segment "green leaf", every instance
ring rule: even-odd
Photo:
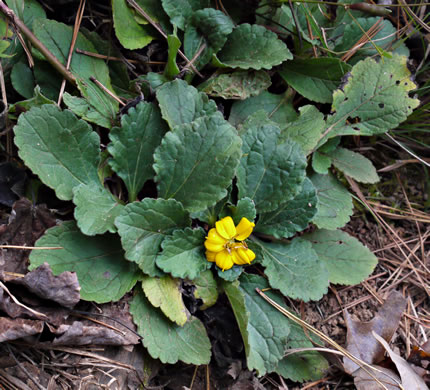
[[[164,73],[167,78],[172,79],[180,73],[180,69],[178,67],[176,62],[176,58],[178,51],[181,46],[181,42],[175,33],[167,36],[168,48],[168,59],[166,67]]]
[[[28,65],[21,62],[17,62],[13,67],[10,76],[13,88],[21,95],[25,98],[29,99],[33,96],[33,92],[35,87],[35,82],[34,77],[32,71]],[[5,40],[0,42],[6,42]]]
[[[360,283],[372,273],[378,261],[375,255],[366,247],[361,244],[357,239],[342,231],[338,230],[325,230],[319,229],[312,233],[302,236],[302,238],[311,242],[314,249],[320,259],[325,265],[329,273],[329,278],[331,283],[351,285]]]
[[[296,299],[300,299],[304,301],[315,300],[319,300],[326,293],[329,284],[328,273],[324,263],[320,260],[309,242],[299,238],[295,238],[289,244],[283,243],[268,243],[259,241],[263,254],[263,260],[262,264],[265,268],[265,275],[268,277],[271,287],[279,289],[283,295]]]
[[[39,86],[37,84],[34,90],[33,95],[34,97],[23,101],[19,101],[14,104],[9,106],[9,115],[13,114],[17,112],[25,111],[29,111],[33,107],[40,107],[46,104],[55,104],[55,102],[49,99],[42,94]]]
[[[351,66],[343,62],[336,58],[311,58],[309,59],[296,59],[284,63],[278,72],[281,76],[289,85],[306,98],[312,101],[323,103],[331,103],[333,91],[338,87],[344,74],[350,70]]]
[[[353,214],[353,205],[350,193],[330,174],[326,175],[314,174],[310,178],[317,190],[318,204],[318,210],[313,222],[320,228],[332,230],[343,227],[349,220],[351,215]]]
[[[302,352],[290,354],[279,361],[276,370],[277,373],[283,377],[296,382],[303,382],[309,380],[317,380],[323,377],[329,367],[328,362],[317,351],[305,351],[307,352]],[[289,320],[290,332],[288,336],[288,341],[286,345],[286,353],[288,353],[289,349],[308,348],[313,348],[314,344],[309,339],[309,335],[300,325]],[[320,343],[318,339],[316,341]]]
[[[160,278],[145,276],[142,280],[142,288],[147,298],[154,307],[160,308],[163,313],[172,321],[182,326],[187,322],[187,314],[188,312],[183,302],[180,290],[180,282],[178,279],[174,279],[168,275]]]
[[[353,57],[353,61],[365,57],[369,57],[380,53],[380,49],[392,51],[392,46],[398,38],[396,34],[396,29],[389,20],[385,19],[380,20],[380,17],[358,17],[346,25],[339,41],[336,45],[334,50],[347,52],[356,45],[363,35],[363,31],[367,31],[378,22],[378,29],[375,35],[372,35],[371,42],[364,43]]]
[[[19,149],[19,155],[30,169],[48,186],[54,189],[59,199],[66,200],[71,200],[73,196],[72,189],[80,184],[99,183],[97,169],[100,157],[100,151],[99,147],[100,141],[98,136],[86,122],[78,119],[68,110],[61,111],[54,105],[45,105],[40,108],[34,107],[19,117],[18,124],[14,127],[15,137],[15,143]]]
[[[232,307],[244,342],[248,369],[251,370],[256,369],[259,376],[261,376],[274,371],[279,361],[284,355],[285,347],[290,331],[289,323],[286,317],[259,296],[255,290],[257,288],[263,289],[268,287],[267,282],[263,277],[255,275],[243,274],[239,280],[241,282],[227,283],[223,283],[224,289]],[[276,294],[269,292],[268,295],[282,305],[282,299]]]
[[[109,69],[103,60],[75,52],[72,57],[70,68],[71,72],[77,76],[77,81],[78,87],[85,101],[67,94],[65,100],[68,107],[78,115],[89,121],[104,127],[110,128],[118,110],[118,103],[90,80],[93,77],[108,89],[113,90],[110,80]],[[73,35],[73,31],[72,27],[52,20],[44,19],[35,19],[33,26],[34,32],[36,36],[52,53],[63,65],[66,65],[69,50]],[[75,46],[75,49],[98,53],[94,46],[82,33],[78,33]]]
[[[211,263],[206,260],[205,253],[204,243],[206,232],[201,228],[195,229],[187,228],[183,230],[175,230],[172,235],[165,238],[161,245],[163,250],[156,260],[156,265],[165,272],[170,274],[175,277],[193,279],[197,277],[200,273],[211,267]]]
[[[33,29],[36,36],[51,52],[64,66],[66,64],[73,34],[73,28],[62,23],[47,19],[35,19],[33,25]],[[70,71],[84,80],[89,81],[90,77],[94,77],[109,89],[112,89],[110,82],[109,71],[107,66],[103,60],[93,57],[77,53],[75,50],[70,66]],[[78,33],[74,50],[78,49],[97,53],[96,49],[90,41],[81,33]]]
[[[198,219],[203,222],[207,223],[211,227],[215,226],[216,221],[219,219],[218,217],[226,204],[228,200],[229,194],[228,195],[215,204],[216,205],[211,206],[204,210],[198,212],[192,213],[191,214],[191,218],[194,219]]]
[[[142,103],[137,104],[136,108],[131,108],[126,115],[121,116],[121,127],[115,127],[110,131],[109,136],[111,142],[108,146],[109,153],[114,157],[108,162],[112,168],[124,182],[127,188],[130,202],[136,200],[139,192],[146,181],[154,176],[154,172],[152,167],[154,150],[160,145],[162,139],[168,128],[162,119],[158,107],[152,103]]]
[[[413,109],[419,105],[419,100],[410,98],[407,93],[416,88],[406,64],[407,58],[396,55],[391,59],[385,59],[378,62],[371,58],[361,61],[354,66],[342,89],[334,91],[332,110],[336,112],[327,119],[328,128],[325,132],[329,139],[338,135],[370,135],[384,133],[396,127],[410,115]]]
[[[274,66],[281,64],[283,61],[294,58],[284,42],[278,39],[276,34],[259,25],[241,24],[233,30],[233,32],[228,36],[227,41],[222,49],[216,56],[223,65],[234,68],[249,69],[270,69]]]
[[[334,166],[345,174],[351,177],[355,180],[362,183],[375,183],[379,181],[379,177],[375,168],[371,161],[360,154],[356,153],[344,148],[339,147],[332,152],[328,154]]]
[[[29,29],[32,29],[33,21],[38,18],[46,18],[46,13],[42,6],[35,0],[9,0],[5,2],[8,4],[8,5],[14,12],[24,23]]]
[[[315,172],[323,175],[327,175],[328,174],[328,170],[332,164],[332,160],[328,155],[320,153],[318,150],[313,153],[312,158],[312,167]]]
[[[240,198],[248,197],[254,201],[257,212],[267,212],[275,210],[283,203],[293,198],[299,191],[305,177],[306,159],[299,146],[294,141],[288,140],[279,145],[278,140],[280,132],[279,128],[268,120],[266,113],[259,111],[249,119],[243,127],[243,136],[242,156],[237,173],[237,182]]]
[[[47,261],[55,276],[66,271],[76,272],[81,288],[80,293],[82,299],[102,303],[118,300],[134,286],[140,275],[135,265],[125,260],[123,251],[119,240],[116,235],[107,234],[102,236],[90,237],[83,235],[73,221],[67,221],[61,225],[48,229],[42,237],[36,242],[36,246],[47,247],[60,247],[64,249],[46,251],[38,250],[32,251],[30,255],[30,270],[34,269]]]
[[[324,120],[324,116],[314,105],[307,105],[300,108],[299,107],[300,115],[296,120],[283,123],[281,127],[282,128],[281,139],[286,139],[290,138],[299,144],[307,156],[317,145],[321,137],[326,125]]]
[[[241,266],[234,265],[233,267],[228,270],[223,271],[217,267],[216,266],[217,273],[219,278],[229,282],[232,282],[238,279],[238,278],[242,273],[245,267]]]
[[[240,222],[243,217],[247,218],[251,222],[255,220],[256,216],[256,212],[255,205],[254,201],[249,198],[244,197],[238,201],[236,206],[230,204],[225,211],[219,217],[231,216],[236,226]]]
[[[233,103],[230,113],[229,122],[236,127],[241,124],[251,115],[259,110],[263,110],[267,113],[270,120],[282,126],[297,118],[297,114],[287,95],[278,95],[265,91],[257,96],[249,98],[243,101],[237,101]]]
[[[184,34],[184,52],[187,58],[194,58],[198,52],[199,54],[194,63],[194,64],[197,69],[201,69],[207,64],[211,61],[213,53],[212,47],[208,46],[207,41],[200,31],[194,26],[190,24],[187,24]]]
[[[47,61],[41,60],[37,60],[35,57],[35,65],[33,69],[33,72],[35,79],[36,84],[41,88],[42,94],[53,101],[57,101],[63,78],[61,76],[58,72],[54,71],[51,65]]]
[[[199,90],[213,97],[221,97],[225,99],[236,99],[243,100],[259,94],[271,86],[271,77],[264,71],[236,71],[228,74],[221,74],[209,79],[205,82],[199,85]]]
[[[198,30],[205,38],[207,43],[216,54],[224,45],[229,34],[233,31],[234,25],[230,17],[229,17],[221,11],[213,8],[204,8],[206,9],[199,10],[193,13],[191,20],[191,24],[198,29]]]
[[[112,7],[115,33],[122,46],[129,50],[139,49],[145,47],[153,40],[153,36],[151,35],[151,31],[147,26],[143,26],[136,22],[133,11],[127,4],[127,0],[112,0]]]
[[[73,201],[76,206],[74,214],[78,226],[83,234],[91,236],[108,232],[115,233],[117,230],[114,224],[115,218],[121,213],[124,206],[107,190],[99,183],[92,183],[90,184],[81,184],[73,189],[74,196]]]
[[[177,125],[186,124],[191,122],[202,116],[209,116],[216,112],[217,108],[215,102],[208,99],[207,95],[190,86],[184,81],[180,79],[167,83],[158,88],[156,93],[163,118],[167,121],[172,129]]]
[[[162,0],[162,5],[165,11],[170,18],[171,23],[179,28],[179,29],[184,30],[186,24],[192,15],[194,11],[205,8],[210,6],[210,2],[207,0]]]
[[[137,326],[139,334],[143,337],[142,343],[147,348],[150,355],[154,358],[160,359],[164,363],[173,364],[180,360],[186,363],[196,365],[208,364],[211,356],[211,345],[204,326],[197,317],[191,317],[182,327],[169,321],[158,309],[153,307],[147,300],[142,292],[135,295],[130,303],[130,311]]]
[[[316,190],[311,181],[305,177],[302,188],[299,194],[289,201],[280,205],[277,210],[269,213],[261,214],[255,229],[255,231],[271,235],[277,238],[288,238],[292,236],[297,232],[304,230],[315,215],[317,211],[317,204],[318,200],[316,194]]]
[[[205,310],[215,304],[218,298],[218,290],[217,283],[215,279],[211,270],[207,270],[200,273],[200,275],[193,279],[191,283],[195,288],[193,294],[196,299],[201,299],[203,303],[199,308],[199,310]]]
[[[166,199],[173,198],[181,202],[188,211],[193,212],[203,210],[225,197],[227,193],[226,188],[230,185],[239,161],[241,141],[234,128],[224,119],[219,112],[209,117],[200,118],[191,123],[178,126],[166,134],[156,151],[154,157],[155,162],[154,167],[158,191],[158,195]]]
[[[119,105],[117,101],[115,100],[98,86],[91,81],[82,81],[78,79],[77,82],[78,87],[84,99],[78,104],[77,103],[78,98],[73,98],[70,96],[65,102],[70,109],[76,110],[76,115],[81,115],[80,111],[84,110],[81,117],[86,120],[107,128],[111,128],[115,124]],[[75,108],[77,104],[79,108]]]
[[[156,267],[155,262],[156,257],[161,248],[161,244],[166,235],[170,235],[175,229],[190,226],[191,222],[188,214],[180,203],[174,200],[156,199],[145,198],[140,202],[136,202],[126,205],[121,214],[115,221],[122,244],[126,252],[125,256],[128,260],[136,262],[145,273],[151,276],[162,276],[161,271]]]

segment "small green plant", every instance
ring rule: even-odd
[[[65,271],[77,272],[83,299],[100,303],[118,300],[134,288],[130,309],[149,354],[167,364],[181,361],[198,365],[210,362],[211,345],[202,322],[188,311],[182,299],[182,283],[192,284],[194,297],[201,300],[201,311],[215,304],[219,293],[226,293],[243,337],[248,367],[261,375],[274,372],[296,381],[319,377],[328,364],[316,351],[284,356],[286,349],[313,346],[304,331],[264,301],[254,290],[271,287],[270,297],[281,304],[284,296],[307,301],[320,299],[326,292],[330,282],[348,285],[362,282],[376,266],[377,258],[356,239],[339,229],[348,222],[353,210],[352,197],[328,168],[332,167],[362,183],[375,183],[379,178],[369,159],[339,146],[341,136],[383,134],[405,120],[419,102],[407,95],[414,87],[404,56],[390,54],[378,61],[367,57],[375,48],[366,45],[367,54],[350,67],[338,58],[296,59],[279,36],[258,24],[234,24],[230,17],[202,2],[184,1],[190,6],[179,10],[174,1],[162,1],[163,8],[154,13],[168,34],[168,61],[164,74],[149,73],[138,79],[155,92],[154,102],[141,102],[117,119],[118,103],[91,81],[93,76],[109,89],[119,91],[119,80],[111,79],[109,67],[100,59],[74,54],[70,69],[75,74],[80,97],[66,92],[63,99],[68,108],[62,110],[45,98],[31,101],[31,109],[20,115],[14,130],[19,156],[44,184],[54,189],[59,199],[74,201],[74,219],[48,230],[36,246],[62,246],[61,251],[35,251],[30,255],[31,269],[47,261],[55,274]],[[122,0],[112,0],[116,34],[122,45],[131,50],[145,46],[153,39],[135,12]],[[33,20],[33,32],[58,58],[66,59],[73,29],[55,21],[42,18]],[[266,92],[271,81],[266,69],[278,73],[290,86],[312,102],[331,103],[331,114],[325,115],[315,103],[301,106],[298,114],[286,97]],[[180,74],[175,60],[182,41],[186,57],[197,56],[193,65],[198,71],[214,65],[219,70],[196,89],[189,74],[185,80],[173,79]],[[79,33],[75,46],[82,50],[107,52],[96,33]],[[335,42],[343,49],[356,36],[353,19],[341,12],[345,34]],[[236,100],[226,119],[210,96]],[[275,21],[292,18],[287,6],[266,9]],[[301,6],[298,24],[306,22],[306,12],[316,12],[313,7]],[[97,126],[109,141],[105,149],[92,126]],[[107,177],[117,177],[120,186],[106,186]],[[313,224],[313,231],[297,235]],[[145,186],[148,182],[156,185],[156,191]],[[313,39],[302,32],[309,43]]]

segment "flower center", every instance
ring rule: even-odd
[[[243,241],[236,241],[235,239],[231,239],[225,243],[224,246],[226,250],[230,253],[234,250],[240,249],[240,248],[244,249],[248,249],[247,244]]]

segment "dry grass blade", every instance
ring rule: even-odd
[[[341,61],[347,62],[360,48],[372,40],[372,39],[377,33],[381,31],[383,27],[382,24],[383,18],[380,18],[369,30],[363,33],[363,34],[353,47],[343,56],[342,55]]]
[[[405,1],[406,0],[399,0],[399,2],[412,16],[420,26],[424,28],[427,32],[430,32],[430,28],[421,18],[416,15]]]
[[[318,330],[288,311],[257,288],[256,290],[259,295],[284,315],[291,320],[319,337],[340,352],[344,356],[348,358],[352,361],[359,366],[380,385],[381,385],[383,389],[388,390],[386,386],[372,374],[371,370],[380,371],[374,367],[351,354],[351,353],[337,343],[320,331]],[[400,383],[399,387],[403,389]]]
[[[15,304],[29,311],[35,315],[39,317],[44,319],[48,317],[44,314],[32,309],[29,307],[19,302],[11,293],[7,287],[0,281],[0,288],[1,288],[8,294]]]

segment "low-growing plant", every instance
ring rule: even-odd
[[[74,219],[48,230],[36,245],[63,247],[55,251],[33,251],[30,257],[31,269],[47,261],[55,274],[71,270],[78,274],[82,299],[101,303],[117,300],[133,289],[130,311],[149,354],[165,363],[207,364],[211,357],[211,345],[203,323],[183,304],[183,285],[190,286],[203,311],[216,303],[219,293],[226,293],[242,334],[248,367],[261,375],[274,372],[296,381],[319,377],[328,364],[316,351],[284,356],[287,349],[313,346],[305,332],[259,297],[254,288],[272,288],[268,295],[281,304],[284,296],[306,301],[322,299],[330,283],[349,285],[359,283],[369,276],[377,263],[376,257],[355,238],[340,229],[348,222],[353,211],[352,196],[337,179],[333,169],[363,183],[375,183],[379,179],[373,164],[360,154],[338,146],[343,135],[369,136],[385,133],[406,119],[419,102],[407,95],[414,87],[404,56],[387,53],[378,61],[369,57],[375,53],[373,45],[351,66],[336,58],[296,58],[275,33],[258,24],[236,24],[222,11],[185,1],[190,6],[179,10],[174,1],[163,0],[157,18],[168,34],[168,62],[163,74],[149,73],[138,78],[147,93],[156,92],[151,101],[140,102],[117,119],[119,104],[91,81],[94,77],[110,90],[120,92],[118,79],[111,79],[109,67],[100,59],[74,53],[70,68],[76,78],[81,97],[66,92],[63,99],[68,109],[60,109],[37,91],[13,130],[21,159],[61,200],[74,201]],[[146,46],[153,38],[124,0],[112,0],[116,35],[123,46],[131,50]],[[33,34],[59,59],[65,61],[72,37],[71,27],[42,17],[32,21]],[[189,74],[183,81],[175,59],[181,44],[188,59],[198,55],[193,65],[198,71],[215,66],[218,70],[196,89]],[[272,69],[292,88],[312,102],[295,110],[287,97],[266,92],[272,81],[267,70]],[[75,48],[103,54],[109,50],[95,33],[79,32]],[[344,35],[334,42],[343,51],[354,37],[354,21],[342,12]],[[292,17],[284,5],[266,10],[278,24]],[[226,118],[209,96],[235,100]],[[306,12],[314,12],[314,7],[300,7],[299,23],[304,24]],[[322,103],[331,103],[331,114],[319,110]],[[317,46],[325,43],[304,34],[306,40]],[[19,91],[19,78],[15,78],[14,87]],[[132,88],[121,96],[133,95]],[[106,178],[116,178],[114,186]],[[373,23],[363,16],[363,23]]]

